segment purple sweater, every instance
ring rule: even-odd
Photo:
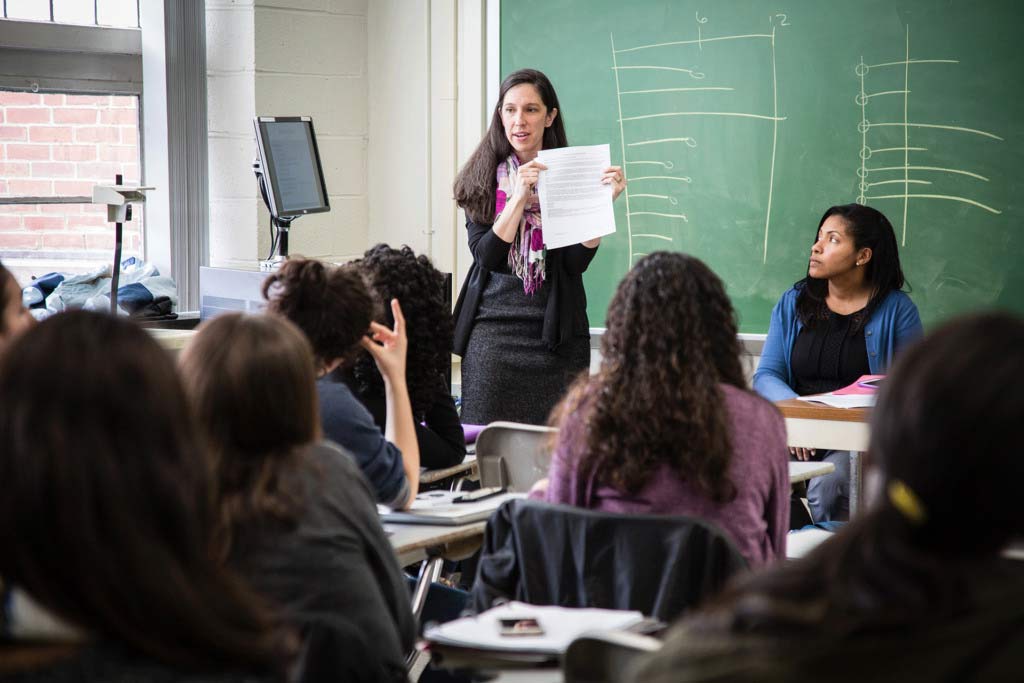
[[[728,473],[738,492],[736,498],[728,503],[718,504],[698,493],[685,481],[680,480],[667,465],[661,465],[638,493],[631,495],[605,485],[595,485],[594,476],[582,482],[577,464],[582,454],[584,421],[589,413],[590,395],[583,398],[579,409],[563,420],[552,459],[546,501],[617,513],[689,515],[713,522],[729,535],[743,556],[755,567],[785,556],[786,535],[789,525],[789,498],[788,453],[784,420],[774,405],[752,393],[722,384],[730,423],[733,454]]]

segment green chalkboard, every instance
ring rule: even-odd
[[[1016,0],[781,0],[777,2],[725,0],[523,0],[500,3],[501,75],[526,66],[544,70],[556,85],[571,145],[611,143],[613,164],[625,161],[630,188],[616,204],[617,234],[605,240],[586,277],[591,324],[603,327],[607,305],[617,283],[639,255],[660,249],[684,250],[705,260],[726,281],[745,332],[766,332],[772,306],[783,291],[805,274],[809,249],[820,216],[829,205],[860,200],[883,211],[896,227],[904,269],[926,326],[960,312],[994,306],[1024,311],[1024,52],[1020,30],[1024,22],[1024,4]]]

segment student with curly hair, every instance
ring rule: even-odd
[[[903,291],[904,281],[895,233],[889,220],[879,211],[857,203],[830,207],[821,218],[811,248],[806,276],[784,293],[773,310],[759,366],[752,381],[755,391],[772,401],[831,391],[848,385],[864,374],[882,374],[902,348],[922,335],[922,327],[917,308]],[[790,451],[799,460],[817,459],[835,464],[834,472],[809,481],[807,499],[814,522],[846,520],[849,516],[850,461],[848,451],[816,450],[811,443]]]
[[[413,646],[414,624],[404,580],[378,518],[374,495],[353,459],[330,442],[322,442],[313,355],[309,343],[300,330],[282,316],[223,314],[204,324],[180,357],[181,374],[210,448],[219,517],[217,549],[222,557],[307,636],[305,662],[327,680],[405,681],[404,656]]]
[[[551,423],[559,428],[546,490],[546,501],[619,513],[674,514],[698,517],[719,524],[751,564],[760,565],[785,556],[785,540],[789,522],[789,483],[784,420],[776,408],[747,389],[741,365],[735,314],[721,280],[700,260],[680,253],[656,252],[641,259],[620,283],[609,307],[606,332],[602,337],[600,370],[591,377],[581,377],[555,411]]]
[[[32,326],[34,319],[29,311],[22,303],[21,289],[14,277],[4,266],[0,263],[0,352],[14,338]]]
[[[749,576],[706,609],[674,627],[661,650],[640,663],[630,680],[646,683],[825,680],[838,683],[868,681],[1017,681],[1024,670],[1024,592],[1019,561],[1000,558],[1001,549],[1024,536],[1024,510],[1019,501],[1024,469],[1019,447],[1024,405],[1019,389],[1024,381],[1024,319],[1011,314],[987,313],[950,322],[904,352],[887,377],[872,415],[868,466],[880,474],[877,501],[809,555]]]
[[[447,372],[451,362],[452,318],[450,304],[444,297],[444,277],[425,255],[418,256],[407,246],[395,250],[385,244],[378,244],[364,253],[363,258],[353,264],[366,278],[384,313],[377,320],[388,327],[394,324],[393,316],[382,304],[395,298],[401,301],[410,336],[406,370],[406,377],[419,447],[421,465],[435,470],[462,463],[466,453],[464,434],[447,382]],[[384,381],[371,355],[362,353],[354,365],[351,386],[383,430],[387,425]]]
[[[193,682],[198,683],[285,680],[296,650],[296,639],[241,580],[210,557],[215,518],[208,467],[193,417],[170,356],[142,328],[113,316],[75,310],[53,316],[15,340],[0,359],[0,541],[0,679],[7,681]],[[75,632],[29,643],[8,638],[19,630],[16,594],[21,591]]]
[[[404,319],[397,299],[390,301],[394,325],[391,329],[374,321],[375,302],[362,277],[352,268],[331,267],[313,259],[292,258],[264,280],[263,293],[269,312],[285,316],[300,328],[310,341],[317,366],[320,416],[325,437],[339,444],[354,457],[376,493],[378,502],[397,508],[409,507],[418,492],[420,457],[406,380],[406,357],[407,341]],[[344,366],[353,362],[360,349],[366,350],[373,358],[384,380],[386,431],[382,434],[368,411],[353,394],[344,380]]]

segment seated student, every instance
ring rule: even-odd
[[[0,359],[0,540],[0,585],[0,679],[7,681],[99,681],[122,683],[141,681],[223,681],[284,680],[297,642],[242,583],[208,556],[214,520],[207,469],[192,417],[170,356],[143,330],[129,322],[96,313],[73,311],[51,317],[13,342]],[[43,643],[21,642],[4,637],[22,630],[9,591],[21,591],[77,633],[78,639],[52,635]]]
[[[180,357],[181,373],[208,442],[216,478],[220,526],[219,550],[224,558],[273,604],[281,607],[288,619],[307,632],[313,625],[343,633],[354,628],[362,631],[366,644],[360,649],[347,642],[335,662],[321,663],[336,653],[307,651],[307,661],[334,680],[405,680],[404,656],[413,647],[414,627],[409,596],[392,549],[379,522],[374,496],[354,460],[328,442],[321,442],[313,355],[307,340],[295,326],[279,316],[224,314],[204,324]]]
[[[580,378],[553,413],[552,424],[559,427],[545,496],[545,500],[612,512],[689,515],[714,522],[730,536],[738,549],[753,566],[784,557],[789,518],[789,483],[784,421],[775,407],[746,389],[734,312],[720,279],[700,260],[680,253],[657,252],[641,259],[620,283],[609,307],[606,332],[601,339],[601,367],[594,376]]]
[[[822,217],[811,249],[807,275],[783,295],[772,311],[769,329],[753,384],[755,390],[771,402],[803,395],[828,392],[851,384],[864,374],[883,374],[898,351],[923,333],[916,305],[901,290],[904,284],[895,234],[889,220],[877,210],[857,204],[830,207]],[[811,443],[807,448],[792,448],[791,453],[799,460],[818,459],[834,463],[835,472],[809,481],[807,499],[814,522],[845,520],[849,517],[850,454],[844,451],[816,451]]]
[[[409,507],[417,494],[420,468],[419,451],[405,376],[407,340],[404,319],[396,299],[391,301],[395,328],[389,329],[373,321],[375,304],[363,279],[354,269],[333,267],[314,260],[293,257],[265,279],[263,291],[270,312],[282,315],[298,326],[310,341],[317,364],[320,417],[325,437],[339,444],[355,458],[374,491],[379,502],[394,508]],[[387,429],[383,434],[369,413],[344,382],[343,367],[354,359],[360,346],[372,355],[384,379]],[[374,341],[364,338],[372,331]]]
[[[988,314],[952,321],[906,352],[898,361],[884,384],[872,418],[869,456],[882,475],[878,501],[807,557],[748,577],[707,610],[680,623],[671,632],[662,650],[641,664],[631,680],[653,683],[709,681],[1018,681],[1024,666],[1024,586],[1018,560],[1001,560],[1000,549],[1024,533],[1024,510],[1018,500],[1024,465],[1018,446],[1024,411],[1019,389],[1024,380],[1024,319],[1004,314]]]
[[[14,276],[0,263],[0,352],[15,337],[28,329],[34,322],[34,318],[22,302],[22,294],[21,290]]]
[[[379,243],[353,264],[367,279],[384,313],[377,321],[392,326],[394,322],[385,306],[392,299],[400,300],[409,331],[409,347],[406,365],[406,377],[416,429],[421,466],[432,469],[440,469],[460,464],[466,456],[465,438],[447,379],[447,370],[451,367],[452,321],[451,306],[444,296],[444,278],[425,255],[416,256],[408,246],[396,249]],[[387,428],[384,382],[370,354],[362,354],[354,364],[350,387],[369,410],[380,427]]]

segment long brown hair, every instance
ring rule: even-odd
[[[606,332],[601,339],[602,366],[593,378],[581,377],[554,413],[556,423],[582,409],[582,416],[573,416],[586,426],[583,470],[596,473],[598,480],[633,494],[649,480],[657,464],[668,463],[678,476],[717,502],[731,500],[736,492],[727,472],[731,458],[731,442],[720,382],[745,389],[734,310],[721,281],[702,261],[682,253],[656,252],[640,260],[619,285],[609,307]]]
[[[554,149],[568,146],[563,120],[563,114],[554,87],[544,73],[533,69],[521,69],[507,76],[501,84],[498,97],[487,132],[456,177],[454,185],[454,193],[457,204],[464,209],[468,217],[476,223],[489,224],[493,222],[496,196],[496,170],[498,165],[512,154],[513,149],[506,136],[501,117],[501,110],[506,93],[515,86],[526,84],[534,86],[547,110],[558,109],[558,113],[551,125],[544,130],[542,149]]]
[[[54,316],[15,340],[0,360],[0,475],[3,486],[0,504],[0,572],[6,584],[19,585],[47,609],[86,632],[121,643],[170,666],[212,670],[225,668],[284,672],[292,648],[258,598],[210,557],[213,510],[210,484],[193,417],[169,355],[141,328],[112,316],[76,310]]]
[[[300,492],[292,489],[297,479],[289,475],[301,466],[304,449],[321,436],[313,354],[306,338],[292,323],[276,315],[223,314],[204,324],[182,354],[179,367],[199,423],[209,445],[215,477],[219,515],[218,552],[226,559],[237,532],[250,524],[293,524],[300,510]]]

